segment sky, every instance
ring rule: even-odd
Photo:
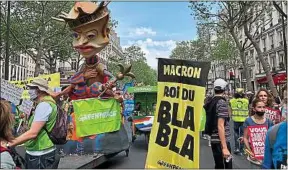
[[[147,58],[148,65],[157,70],[157,58],[168,58],[171,52],[175,47],[177,41],[191,40],[196,38],[196,23],[190,14],[191,10],[188,6],[189,2],[117,2],[111,1],[108,7],[111,11],[111,17],[119,22],[116,31],[120,39],[122,48],[128,47],[132,45],[137,45],[141,47]]]

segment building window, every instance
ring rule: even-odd
[[[274,26],[273,25],[273,22],[272,13],[271,11],[268,15],[270,23],[270,27]]]
[[[78,69],[77,68],[77,64],[76,59],[72,59],[71,65],[71,69],[74,70]]]
[[[260,60],[258,60],[258,66],[259,70],[258,68],[259,72],[260,74],[262,69]]]
[[[274,49],[274,38],[273,34],[269,36],[269,37],[271,44],[271,49]]]
[[[270,64],[271,68],[272,68],[276,66],[276,62],[275,64],[276,60],[275,62],[275,56],[270,56]]]
[[[284,55],[283,54],[279,54],[279,60],[280,62],[284,62]]]
[[[278,33],[279,45],[280,46],[284,45],[283,44],[283,36],[282,31],[278,31],[277,35]]]
[[[249,69],[249,74],[251,79],[253,77],[253,73],[252,69]],[[241,71],[241,73],[242,73],[242,72]]]
[[[263,51],[266,51],[266,37],[262,39],[263,47]]]
[[[15,76],[17,73],[16,80],[18,81],[20,77],[20,71],[19,66],[16,66],[16,70],[17,69]]]

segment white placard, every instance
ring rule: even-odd
[[[9,101],[15,104],[15,105],[19,105],[23,91],[24,91],[24,89],[16,86],[15,85],[10,83],[6,80],[2,79],[0,79],[1,83],[1,98],[5,98],[4,99]]]
[[[33,102],[32,101],[28,99],[29,100],[26,99],[25,101],[24,99],[19,107],[19,110],[23,112],[28,115],[29,115],[33,107]]]

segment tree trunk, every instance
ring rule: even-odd
[[[10,30],[10,1],[8,1],[7,4],[8,4],[7,7],[7,19],[6,34],[6,46],[5,44],[6,48],[5,61],[5,72],[4,77],[5,75],[5,80],[9,80],[9,59],[10,57],[9,52],[10,46],[9,41],[10,43],[9,39],[10,40],[9,34]]]
[[[272,75],[270,71],[270,66],[268,62],[266,61],[265,60],[262,52],[258,44],[254,40],[248,29],[248,23],[246,22],[243,23],[244,28],[244,32],[247,37],[251,42],[257,53],[259,59],[263,67],[264,71],[266,74],[268,82],[268,84],[274,96],[278,96],[278,93],[273,80]]]
[[[36,57],[35,64],[35,70],[34,77],[35,77],[39,76],[40,72],[41,60],[43,53],[43,39],[42,36],[40,42]]]
[[[244,78],[246,79],[247,89],[247,90],[252,91],[253,91],[252,82],[251,78],[248,71],[247,63],[245,58],[244,49],[240,43],[234,31],[234,28],[230,29],[229,31],[233,38],[234,42],[235,42],[238,49],[240,53],[240,57],[243,67]]]
[[[245,74],[243,74],[246,80],[247,88],[249,91],[253,91],[252,82],[249,72],[246,62],[245,55],[243,47],[240,52],[240,56],[243,67],[243,73]]]

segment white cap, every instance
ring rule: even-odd
[[[224,80],[220,78],[218,80],[217,78],[214,82],[214,89],[217,90],[225,90],[225,86],[226,87],[228,83]]]

